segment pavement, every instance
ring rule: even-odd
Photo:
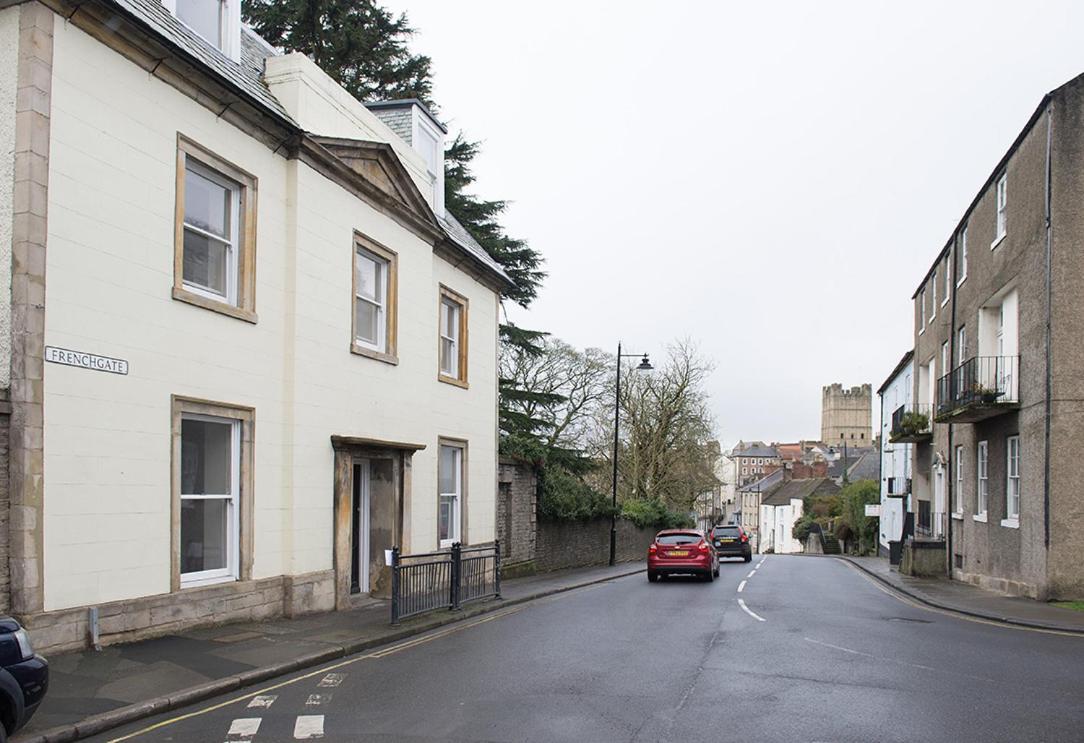
[[[125,726],[90,740],[222,743],[227,740],[263,743],[320,738],[329,743],[365,743],[371,741],[612,741],[737,740],[852,743],[921,741],[990,742],[1030,740],[1056,743],[1081,740],[1080,692],[1084,662],[1084,638],[992,623],[929,608],[886,589],[871,576],[839,560],[768,555],[751,564],[724,562],[720,578],[711,583],[679,578],[651,584],[641,575],[616,579],[511,607],[264,684],[257,684]]]
[[[561,571],[502,581],[502,598],[471,604],[457,612],[439,611],[407,620],[394,627],[389,624],[390,612],[386,602],[377,601],[358,609],[252,623],[240,623],[204,628],[144,641],[49,657],[51,689],[31,723],[13,738],[19,743],[76,740],[115,726],[251,684],[424,633],[444,625],[539,598],[643,571],[642,561],[617,565]]]
[[[890,566],[887,558],[875,557],[829,556],[850,562],[889,587],[928,606],[980,618],[1019,626],[1080,634],[1084,636],[1084,612],[1064,608],[1026,598],[1012,597],[990,591],[962,582],[936,578],[919,578],[903,575]]]

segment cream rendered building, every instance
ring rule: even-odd
[[[197,624],[344,608],[388,589],[383,549],[397,545],[414,552],[494,540],[497,445],[497,304],[509,278],[443,209],[443,128],[417,103],[369,111],[301,54],[281,55],[241,26],[238,2],[225,0],[217,18],[199,16],[197,0],[92,0],[0,3],[0,291],[11,291],[11,304],[0,309],[0,369],[10,390],[10,565],[10,605],[44,649],[79,647],[96,631],[106,643]],[[381,121],[395,113],[399,135]]]

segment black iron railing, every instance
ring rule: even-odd
[[[403,556],[397,547],[392,549],[391,621],[394,625],[404,618],[439,609],[457,610],[466,603],[491,597],[500,598],[500,546],[498,540],[491,545],[464,548],[458,543],[453,544],[451,550]]]
[[[940,378],[937,383],[937,415],[943,415],[968,406],[1019,403],[1018,356],[980,356],[969,359]]]

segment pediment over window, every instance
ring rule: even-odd
[[[381,142],[314,136],[310,139],[321,146],[383,196],[410,212],[418,219],[440,229],[434,215],[428,203],[419,191],[414,181],[398,159],[390,145]]]

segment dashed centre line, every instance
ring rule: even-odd
[[[766,620],[762,617],[758,615],[747,607],[743,599],[738,598],[738,602],[740,606],[745,612],[758,621],[765,622]]]
[[[737,589],[737,592],[742,593],[747,582],[746,580],[742,580],[739,585]]]
[[[751,578],[755,575],[756,571],[755,567],[747,576],[747,579]]]

